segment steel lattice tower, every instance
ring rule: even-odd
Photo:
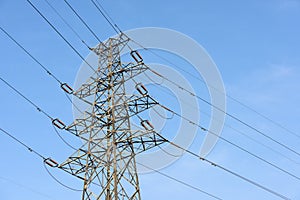
[[[89,108],[83,112],[81,118],[77,119],[65,129],[85,140],[84,145],[73,154],[64,162],[58,167],[83,180],[84,184],[83,189],[82,200],[92,200],[96,199],[107,200],[131,199],[136,200],[141,199],[135,156],[140,153],[163,143],[165,140],[157,135],[153,129],[153,127],[148,120],[141,120],[141,126],[139,130],[132,130],[130,123],[130,118],[148,109],[157,104],[155,100],[149,96],[145,87],[140,84],[136,84],[137,94],[131,95],[126,94],[125,87],[126,82],[148,69],[146,68],[141,57],[136,51],[132,51],[131,54],[135,62],[124,65],[121,61],[120,54],[121,49],[125,47],[129,40],[123,33],[117,37],[108,39],[106,43],[100,43],[96,48],[91,49],[98,57],[98,67],[96,72],[73,94],[78,98],[88,104]]]

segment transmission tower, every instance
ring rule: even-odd
[[[83,188],[82,200],[112,200],[129,199],[136,200],[141,199],[135,156],[140,153],[163,143],[165,140],[157,135],[151,124],[148,120],[143,120],[138,114],[158,104],[154,99],[149,96],[146,88],[141,83],[137,83],[132,79],[147,69],[142,58],[138,52],[132,50],[131,55],[134,59],[134,63],[122,64],[120,56],[120,52],[127,44],[129,40],[123,33],[115,38],[108,39],[105,43],[101,43],[91,50],[98,56],[98,65],[94,74],[73,94],[78,98],[89,105],[80,118],[76,119],[65,129],[83,139],[84,145],[73,154],[64,162],[58,167],[84,181]],[[128,95],[125,90],[125,83],[131,79],[136,83],[135,87],[137,90],[136,94]],[[132,129],[130,120],[133,116],[137,116],[140,120],[141,126],[136,130]]]

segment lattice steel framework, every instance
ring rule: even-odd
[[[130,118],[148,109],[157,104],[155,100],[149,96],[147,90],[141,85],[136,84],[137,94],[131,95],[126,94],[125,87],[126,82],[148,69],[140,56],[136,51],[131,52],[135,62],[127,64],[122,64],[120,56],[120,50],[125,47],[129,39],[122,34],[115,38],[111,38],[104,43],[100,43],[97,47],[91,50],[98,56],[98,67],[96,72],[73,94],[90,106],[83,114],[81,118],[77,119],[65,129],[83,139],[84,145],[58,167],[83,180],[84,184],[83,189],[82,200],[92,200],[96,199],[109,200],[129,199],[136,200],[141,199],[135,157],[136,154],[140,153],[163,143],[165,140],[157,135],[148,120],[141,120],[142,127],[138,130],[133,130],[131,127]]]

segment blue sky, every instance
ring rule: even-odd
[[[103,0],[102,4],[123,30],[144,27],[162,27],[176,30],[190,36],[205,48],[218,66],[228,94],[299,134],[300,127],[298,122],[300,111],[299,107],[300,53],[300,4],[300,0],[230,1],[135,1],[111,1]],[[37,58],[63,81],[73,84],[82,61],[34,11],[25,1],[9,1],[1,0],[0,5],[0,24],[31,52]],[[58,184],[46,173],[40,159],[15,143],[5,135],[0,135],[1,168],[0,177],[0,197],[4,199],[80,199],[81,193],[68,190]],[[0,50],[2,63],[0,70],[0,76],[11,83],[50,114],[67,122],[72,122],[72,107],[56,82],[48,76],[26,55],[5,36],[0,34],[1,46]],[[0,82],[1,99],[0,110],[0,126],[45,155],[50,156],[62,162],[73,152],[56,136],[49,120]],[[204,163],[188,155],[184,155],[181,159],[162,171],[218,196],[224,199],[263,199],[270,200],[276,197],[220,170]],[[300,199],[300,182],[290,177],[219,140],[213,151],[209,154],[208,158],[293,199]],[[212,199],[204,195],[155,173],[140,175],[140,183],[143,200],[158,199]],[[227,108],[229,112],[248,122],[278,140],[299,151],[299,139],[228,98]],[[222,136],[246,148],[294,174],[299,175],[299,165],[253,142],[225,127]],[[103,40],[115,34],[89,1],[75,2],[70,1],[82,16],[99,36]],[[33,1],[41,10],[85,57],[90,52],[72,33],[47,6],[44,1]],[[53,1],[53,4],[91,46],[98,44],[94,37],[85,29],[61,0]],[[226,123],[282,153],[287,157],[300,162],[300,158],[227,117]],[[58,178],[71,187],[81,189],[81,182],[61,172],[52,171]],[[198,152],[203,138],[202,136],[197,136],[190,150]],[[64,133],[65,138],[73,144],[79,144],[79,141]],[[205,88],[197,80],[190,79],[193,87]],[[201,108],[209,110],[208,106],[199,102]],[[157,61],[157,58],[146,57],[150,62]],[[207,124],[208,120],[203,117],[203,123]],[[170,102],[170,106],[177,104]],[[208,97],[206,90],[204,96]]]

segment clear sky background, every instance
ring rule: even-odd
[[[103,0],[102,4],[121,28],[125,30],[143,27],[160,27],[173,29],[192,37],[208,51],[220,70],[228,94],[300,135],[299,115],[300,89],[300,0],[208,1],[141,1],[133,0],[123,1],[119,0],[113,1]],[[82,61],[26,2],[21,0],[16,1],[0,0],[0,25],[10,33],[36,57],[63,81],[73,84]],[[40,159],[4,135],[0,133],[0,198],[9,200],[56,199],[81,199],[81,193],[69,190],[59,185],[47,174]],[[72,122],[72,106],[56,83],[13,43],[1,32],[0,37],[0,53],[1,59],[0,76],[12,84],[54,117],[58,117],[68,123]],[[65,160],[73,151],[69,148],[56,136],[50,121],[0,81],[0,127],[9,131],[36,150],[61,162]],[[278,198],[221,170],[200,161],[188,155],[184,155],[180,160],[161,171],[227,200],[238,199],[248,200],[257,199],[272,200]],[[300,181],[281,172],[219,140],[213,151],[209,154],[208,158],[294,200],[300,199]],[[285,156],[279,155],[225,127],[222,136],[246,148],[295,175],[300,176],[300,157],[265,139],[253,131],[227,117],[226,123],[269,146]],[[212,198],[190,188],[183,186],[156,173],[140,175],[141,194],[144,200],[161,199],[199,199],[208,200]],[[238,117],[299,152],[300,139],[228,98],[228,112]],[[115,33],[89,1],[69,1],[99,36],[103,40]],[[60,20],[44,1],[32,1],[66,37],[82,55],[87,56],[89,51]],[[61,0],[50,1],[68,21],[76,29],[89,45],[94,46],[97,42]],[[53,170],[55,176],[70,187],[81,189],[83,183],[64,173]],[[200,135],[191,146],[191,150],[198,152],[203,139]],[[63,136],[75,146],[81,143],[64,132]],[[199,81],[190,79],[194,88],[203,87]],[[209,106],[199,103],[207,111]],[[147,57],[149,62],[158,61]],[[203,117],[203,123],[207,124],[208,120]],[[170,102],[170,106],[177,104]]]

